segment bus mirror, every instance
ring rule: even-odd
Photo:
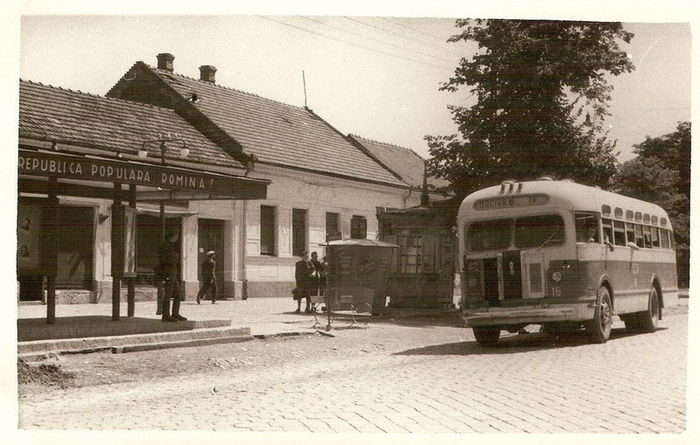
[[[631,242],[631,241],[627,243],[627,246],[631,248],[633,250],[639,250],[639,246],[634,242]]]

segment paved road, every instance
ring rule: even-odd
[[[237,355],[232,348],[215,349],[223,355],[207,360],[212,369],[133,381],[23,395],[20,399],[20,427],[27,429],[43,428],[130,429],[192,429],[238,431],[422,433],[557,432],[678,433],[685,430],[687,314],[666,316],[655,334],[627,335],[617,321],[611,340],[603,345],[591,345],[581,338],[558,340],[540,334],[510,335],[493,348],[479,348],[469,330],[447,325],[411,324],[371,324],[367,330],[336,330],[337,337],[309,336],[269,343],[251,342],[235,346],[241,354],[253,348],[260,351],[259,360]],[[284,349],[287,359],[276,362],[262,360],[273,353]],[[157,361],[163,350],[139,356]],[[122,360],[139,360],[136,355],[124,354]]]

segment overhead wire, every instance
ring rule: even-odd
[[[320,32],[316,31],[300,26],[266,16],[257,16],[260,18],[280,24],[297,30],[315,35],[342,43],[348,45],[357,47],[369,51],[395,58],[426,66],[433,69],[444,69],[444,66],[437,66],[434,64],[421,61],[408,57],[403,56],[379,49],[370,47],[365,45],[349,41],[345,39],[339,38]]]

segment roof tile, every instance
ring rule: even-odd
[[[160,134],[176,134],[185,141],[190,152],[186,161],[225,167],[242,168],[241,164],[232,158],[217,145],[204,136],[172,110],[125,100],[103,97],[27,81],[20,80],[19,121],[19,136],[89,146],[111,152],[136,153],[146,140],[152,140]],[[158,144],[147,144],[145,148],[152,158],[161,159]],[[165,158],[179,159],[178,152],[170,151]]]

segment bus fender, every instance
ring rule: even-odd
[[[596,306],[598,305],[597,296],[598,289],[603,286],[605,286],[608,288],[610,296],[613,311],[614,313],[615,301],[614,290],[612,282],[606,272],[598,279],[598,285],[595,290],[596,294]]]

